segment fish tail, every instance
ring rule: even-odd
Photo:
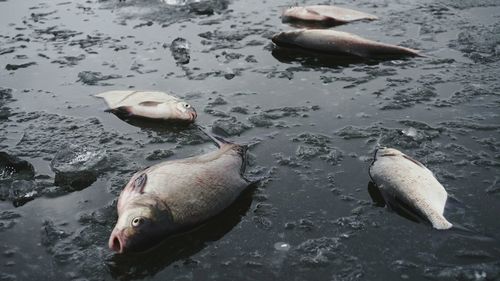
[[[126,90],[124,91],[109,91],[96,94],[94,96],[99,98],[103,98],[109,107],[112,108],[116,107],[118,104],[131,95],[137,92],[135,91]]]
[[[196,124],[196,126],[201,132],[207,136],[220,148],[225,145],[231,145],[233,150],[236,151],[241,158],[242,159],[242,163],[240,171],[240,174],[243,175],[246,169],[247,161],[247,155],[248,145],[236,144],[224,139],[224,138],[218,136],[212,135],[213,134],[207,132],[207,131],[203,126]]]
[[[226,140],[221,137],[213,135],[207,132],[207,130],[202,126],[197,124],[196,126],[200,131],[211,139],[219,148],[227,144],[232,144],[231,142]]]
[[[449,229],[454,225],[448,221],[444,216],[440,215],[436,215],[429,218],[434,228],[438,229],[439,230],[444,230]]]
[[[240,174],[243,176],[245,172],[247,164],[248,154],[247,155],[248,146],[246,145],[237,145],[235,148],[236,151],[240,156],[242,160],[242,162],[240,170]]]

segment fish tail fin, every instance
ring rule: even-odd
[[[227,144],[232,144],[231,142],[226,140],[221,137],[213,135],[207,132],[207,131],[204,127],[200,125],[196,125],[196,126],[202,133],[210,138],[219,148]]]
[[[242,164],[240,170],[240,175],[241,173],[242,177],[245,172],[247,166],[248,156],[247,152],[248,150],[248,146],[246,145],[238,145],[236,149],[237,152],[240,156],[242,160]]]
[[[200,125],[196,125],[196,126],[201,132],[207,136],[220,148],[223,146],[227,145],[231,145],[232,146],[232,150],[236,151],[240,157],[241,157],[242,161],[240,172],[241,175],[243,175],[246,169],[247,163],[247,155],[248,145],[236,144],[224,139],[224,138],[218,136],[212,135],[213,134],[207,132],[207,131],[204,127]]]
[[[454,225],[448,221],[444,216],[440,215],[436,215],[429,218],[431,222],[433,227],[439,230],[444,230],[449,229]]]
[[[242,164],[240,172],[242,176],[245,171],[247,163],[247,155],[248,145],[235,144],[221,137],[213,135],[212,134],[207,132],[207,131],[204,127],[200,125],[196,125],[196,126],[201,132],[207,136],[220,148],[225,145],[232,145],[234,150],[238,153],[242,160]]]
[[[134,91],[127,90],[121,91],[118,90],[114,91],[108,91],[96,94],[94,96],[99,98],[103,98],[107,104],[110,108],[113,108],[122,101],[130,95],[136,92]]]

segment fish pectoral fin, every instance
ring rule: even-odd
[[[147,175],[146,173],[142,173],[134,179],[133,182],[129,183],[125,189],[128,192],[134,194],[140,194],[144,193],[144,188],[147,182]]]
[[[157,106],[162,103],[164,102],[149,101],[145,101],[138,104],[141,106],[152,107],[153,107]]]
[[[384,197],[381,191],[373,181],[369,181],[368,186],[368,192],[372,200],[375,204],[375,205],[380,207],[384,207],[386,204]]]
[[[131,107],[129,106],[119,106],[121,107],[113,108],[106,110],[106,112],[110,112],[119,115],[132,115],[131,111]]]
[[[413,207],[398,197],[394,197],[387,201],[389,207],[395,212],[399,215],[405,218],[418,223],[424,222],[429,223],[430,221],[426,217]]]
[[[353,48],[349,49],[349,54],[351,54],[351,55],[363,58],[368,58],[370,57],[370,53],[366,50],[364,50],[361,48]]]

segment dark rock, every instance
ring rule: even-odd
[[[87,57],[83,54],[81,54],[77,56],[64,56],[52,61],[52,63],[55,63],[60,64],[66,66],[74,66],[78,64],[79,62],[80,61],[86,58]]]
[[[43,223],[41,230],[41,243],[43,246],[50,247],[54,246],[57,243],[64,238],[69,237],[67,236],[71,235],[62,230],[57,228],[54,223],[54,222],[49,220],[45,220]]]
[[[10,110],[11,109],[7,107],[3,107],[1,108],[0,109],[0,120],[5,120],[9,118],[12,114]]]
[[[256,126],[257,127],[269,127],[274,125],[273,121],[272,121],[268,119],[272,119],[268,115],[264,113],[262,113],[255,115],[251,116],[248,118],[249,122]]]
[[[190,13],[193,13],[197,15],[212,15],[217,11],[219,11],[227,9],[228,5],[228,1],[213,0],[211,1],[194,1],[189,3],[189,9]]]
[[[431,101],[433,97],[434,98],[438,96],[434,89],[424,88],[417,88],[415,89],[407,89],[399,91],[392,97],[392,101],[385,105],[381,107],[382,110],[395,109],[401,109],[413,106],[413,105],[427,101]]]
[[[14,226],[18,220],[15,220],[21,217],[21,215],[13,211],[8,210],[6,211],[0,211],[0,232],[10,228]]]
[[[22,179],[26,180],[33,179],[34,175],[34,167],[30,163],[15,156],[10,155],[5,152],[0,152],[0,180],[9,179]]]
[[[152,161],[165,159],[170,157],[175,154],[174,153],[172,150],[153,150],[146,158],[146,160]]]
[[[29,63],[19,64],[7,64],[5,68],[5,69],[9,71],[14,70],[16,70],[20,68],[26,68],[33,65],[37,65],[37,63],[35,62],[27,62]]]
[[[300,262],[305,265],[310,266],[325,266],[329,264],[332,260],[336,259],[340,250],[341,243],[338,238],[323,237],[316,239],[310,239],[304,242],[297,246],[296,251],[300,253]]]
[[[83,84],[90,85],[96,85],[100,84],[97,82],[113,79],[117,79],[123,77],[120,75],[114,75],[116,74],[108,75],[104,75],[100,72],[87,71],[83,71],[78,74],[78,78],[80,79],[76,80],[83,83]]]
[[[12,89],[8,88],[6,88],[0,87],[0,101],[3,101],[7,100],[12,99]]]
[[[305,160],[310,160],[318,157],[323,160],[332,165],[337,165],[343,160],[344,156],[341,150],[330,145],[331,139],[329,136],[321,134],[317,134],[306,132],[307,133],[302,133],[291,139],[295,142],[299,142],[304,143],[298,146],[296,153],[297,158]]]
[[[222,97],[217,97],[216,99],[209,103],[210,106],[223,105],[227,104],[227,100],[226,102]]]
[[[220,110],[215,110],[211,108],[207,107],[204,110],[204,112],[217,117],[230,117],[230,115],[225,112]]]
[[[245,131],[251,128],[251,127],[239,121],[234,117],[229,117],[231,118],[218,119],[213,122],[212,127],[212,131],[216,134],[218,134],[224,136],[228,136],[239,135]]]
[[[14,180],[10,185],[7,200],[11,201],[16,208],[23,205],[39,196],[35,183],[32,181],[18,180]],[[3,197],[3,193],[0,197]]]
[[[189,52],[190,46],[189,42],[185,39],[180,37],[173,40],[170,46],[170,50],[177,64],[188,64],[190,60],[190,56]]]
[[[494,194],[495,193],[500,193],[500,178],[497,177],[493,182],[491,185],[486,188],[486,192]]]
[[[101,150],[86,146],[81,146],[71,145],[60,150],[55,156],[51,162],[51,167],[55,174],[55,185],[69,188],[79,190],[89,186],[97,179],[97,176],[109,167],[109,160],[105,150]]]
[[[231,110],[229,111],[242,114],[248,114],[248,109],[243,107],[238,106],[231,108]]]
[[[460,266],[432,266],[425,268],[424,272],[424,276],[432,280],[448,281],[461,280],[498,280],[500,277],[500,262],[495,262],[491,263],[486,263],[472,264]]]
[[[15,51],[15,47],[8,47],[6,48],[0,48],[0,55],[2,55],[14,52]]]

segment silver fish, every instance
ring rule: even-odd
[[[272,40],[277,46],[301,48],[322,53],[335,54],[344,54],[366,58],[381,56],[421,56],[417,50],[389,44],[382,43],[366,39],[350,33],[332,30],[316,29],[299,29],[296,30],[281,32],[273,36]]]
[[[430,222],[435,229],[451,229],[452,225],[443,215],[444,210],[447,199],[447,192],[434,176],[432,172],[419,162],[406,155],[398,150],[391,148],[381,148],[376,151],[374,160],[369,169],[370,177],[380,190],[386,202],[396,205],[408,206],[413,211]]]
[[[243,176],[245,165],[246,146],[230,143],[217,138],[219,150],[198,156],[159,163],[134,174],[121,193],[117,204],[118,220],[109,238],[109,248],[119,253],[146,250],[171,234],[188,229],[203,222],[219,213],[232,204],[249,183]]]
[[[173,96],[163,92],[151,91],[109,91],[94,95],[97,97],[103,98],[112,112],[119,113],[124,112],[132,116],[142,117],[154,119],[173,120],[188,122],[194,122],[197,116],[195,109],[189,104]]]
[[[375,20],[379,17],[370,14],[350,9],[327,5],[311,5],[313,6],[297,7],[292,7],[284,11],[282,15],[282,21],[284,22],[301,21],[313,23],[318,23],[328,25],[338,25],[360,20]]]

